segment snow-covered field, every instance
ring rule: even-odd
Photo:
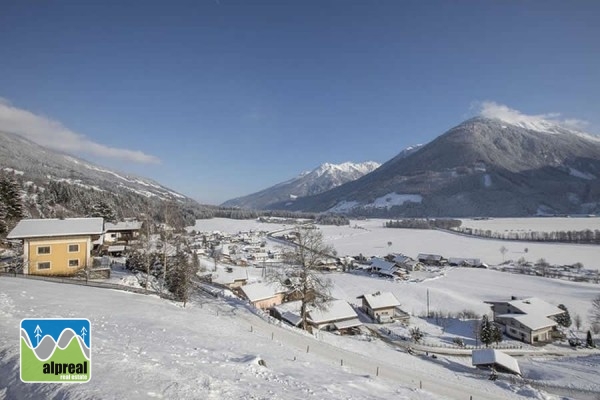
[[[361,253],[365,256],[383,256],[391,252],[402,253],[415,259],[419,253],[439,254],[445,257],[479,258],[483,262],[496,266],[506,260],[517,260],[522,257],[527,261],[535,262],[542,258],[552,264],[573,264],[580,261],[586,269],[600,269],[600,247],[596,245],[580,245],[492,240],[472,237],[432,230],[398,229],[384,227],[385,220],[374,219],[370,220],[352,220],[350,226],[320,226],[328,243],[334,246],[340,255],[357,255]],[[588,220],[597,224],[597,218],[566,219],[565,220],[584,221]],[[509,251],[503,256],[499,250],[504,246]],[[542,219],[531,218],[526,220],[535,222]],[[555,229],[547,228],[553,230],[562,230],[559,224]],[[563,222],[553,218],[557,224]],[[474,222],[491,222],[496,220]]]

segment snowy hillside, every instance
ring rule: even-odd
[[[321,333],[332,339],[318,340],[305,333],[271,324],[255,315],[241,302],[197,298],[187,308],[155,297],[102,289],[2,277],[0,284],[0,397],[10,399],[85,398],[144,399],[148,398],[183,399],[390,399],[453,399],[484,398],[493,400],[520,398],[515,392],[531,394],[531,390],[496,384],[479,375],[457,377],[454,371],[413,356],[396,351],[381,343],[366,342],[350,337],[337,340],[334,335]],[[80,385],[58,385],[24,384],[19,381],[19,361],[18,330],[20,319],[31,317],[88,317],[92,324],[92,378],[89,383]],[[64,302],[69,298],[77,298],[77,302]],[[421,380],[424,390],[417,389]],[[267,366],[258,365],[261,358]]]

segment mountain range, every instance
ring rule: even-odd
[[[361,177],[321,193],[270,204],[269,208],[318,212],[334,212],[352,215],[387,217],[420,217],[519,216],[600,213],[600,138],[547,121],[514,123],[495,118],[475,117],[456,126],[427,144],[408,151],[404,151],[375,170]]]
[[[335,164],[325,163],[311,171],[304,172],[292,179],[252,194],[226,201],[221,205],[228,207],[236,207],[252,209],[268,209],[275,203],[293,201],[300,197],[315,195],[326,191],[341,185],[347,182],[355,180],[373,171],[381,165],[371,161],[360,163],[347,162],[340,164]]]

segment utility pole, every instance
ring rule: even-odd
[[[427,316],[429,319],[430,315],[430,306],[429,293],[429,289],[427,289]]]

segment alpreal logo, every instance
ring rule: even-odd
[[[91,325],[89,319],[22,319],[20,326],[20,377],[23,382],[33,383],[58,382],[62,383],[77,382],[88,382],[91,378]]]

